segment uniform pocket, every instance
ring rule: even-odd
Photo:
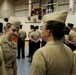
[[[11,50],[7,47],[3,47],[2,50],[6,52],[9,52]]]
[[[12,50],[16,53],[17,51],[17,49]]]
[[[4,43],[3,42],[2,49],[3,51],[8,52],[10,51],[8,44]]]

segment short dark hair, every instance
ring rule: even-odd
[[[7,22],[8,22],[8,18],[4,18],[4,21]]]
[[[34,30],[36,31],[36,26],[34,26]]]
[[[34,25],[30,25],[30,28],[33,29],[34,27]]]
[[[63,38],[65,34],[68,34],[70,30],[68,29],[70,28],[66,27],[65,23],[64,23],[57,21],[47,21],[46,24],[46,29],[47,29],[51,30],[53,35],[54,39],[58,39],[59,40]]]
[[[40,26],[36,26],[36,29],[40,28],[38,27]]]
[[[23,25],[20,25],[20,27],[21,29]]]

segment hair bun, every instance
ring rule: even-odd
[[[64,26],[63,33],[68,35],[70,31],[71,30],[67,27],[65,27]]]
[[[8,22],[8,18],[4,18],[4,21],[7,22]]]

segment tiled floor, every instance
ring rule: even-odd
[[[27,61],[30,59],[27,57],[23,58],[25,59],[19,58],[21,59],[17,59],[18,71],[18,75],[29,75],[30,71],[31,63]],[[28,46],[25,46],[25,56],[29,55],[28,54]]]

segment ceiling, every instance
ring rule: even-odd
[[[41,1],[43,0],[30,0],[32,2],[36,2]],[[13,0],[16,1],[27,1],[28,3],[29,0]]]

